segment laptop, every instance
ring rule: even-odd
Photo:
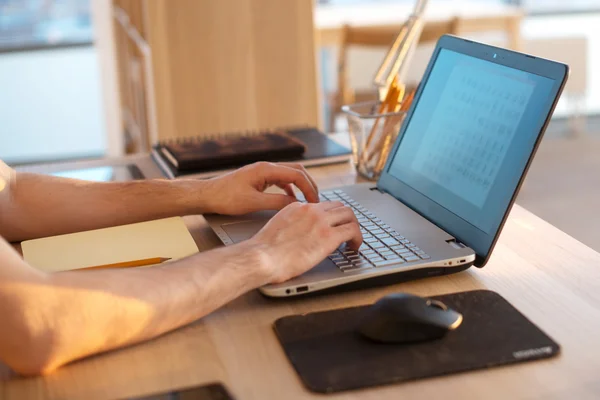
[[[460,272],[474,265],[481,268],[487,263],[568,77],[567,65],[447,35],[439,40],[383,171],[376,184],[362,183],[320,192],[321,201],[341,201],[352,208],[361,226],[364,242],[359,251],[350,251],[342,246],[310,271],[287,282],[262,286],[260,290],[265,296],[278,297],[294,296],[315,292],[399,282],[414,279]],[[248,239],[261,229],[275,212],[260,212],[236,217],[209,215],[206,220],[225,245],[230,245]]]

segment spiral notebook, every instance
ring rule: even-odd
[[[218,175],[257,161],[292,161],[301,163],[306,166],[324,165],[349,161],[350,155],[350,149],[337,143],[316,129],[308,127],[288,128],[251,132],[228,133],[162,142],[152,148],[152,158],[166,176],[172,179],[181,176],[197,178],[207,178]]]

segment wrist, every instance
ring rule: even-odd
[[[273,282],[275,268],[267,246],[253,239],[250,239],[235,245],[239,247],[247,263],[251,266],[252,276],[249,277],[249,286],[248,290],[251,290],[267,284]]]
[[[210,198],[208,186],[208,181],[189,179],[180,179],[182,180],[171,181],[175,192],[175,198],[181,215],[197,215],[211,212],[211,210],[208,199]]]

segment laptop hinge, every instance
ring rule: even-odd
[[[467,246],[462,243],[457,241],[457,240],[453,238],[445,241],[451,246],[456,249],[461,249],[467,247]]]

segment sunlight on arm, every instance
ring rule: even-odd
[[[11,169],[5,164],[0,160],[0,192],[3,192],[9,185],[14,178],[14,171]]]
[[[0,333],[0,359],[17,371],[27,375],[48,372],[69,361],[99,352],[130,344],[154,336],[161,321],[157,321],[156,305],[151,296],[140,295],[151,282],[145,278],[130,279],[127,285],[116,283],[132,273],[124,270],[118,274],[85,272],[48,274],[26,264],[15,250],[0,237],[0,312],[3,324]],[[162,292],[160,287],[152,292]]]
[[[0,159],[0,195],[5,194],[2,192],[7,192],[11,185],[14,185],[17,180],[16,176],[17,174],[16,172],[3,162]]]
[[[23,346],[36,348],[34,365],[42,365],[49,372],[68,362],[103,351],[110,350],[137,342],[141,338],[154,336],[145,330],[154,323],[155,314],[152,305],[136,299],[101,290],[67,287],[48,280],[44,282],[5,282],[0,289],[3,298],[14,305],[19,303],[18,313],[6,311],[9,326],[26,328],[26,333],[20,329],[6,331],[0,351],[0,357],[23,372],[11,353],[17,348],[22,355],[27,353]],[[75,301],[78,307],[71,306]],[[23,334],[28,340],[23,341]]]

